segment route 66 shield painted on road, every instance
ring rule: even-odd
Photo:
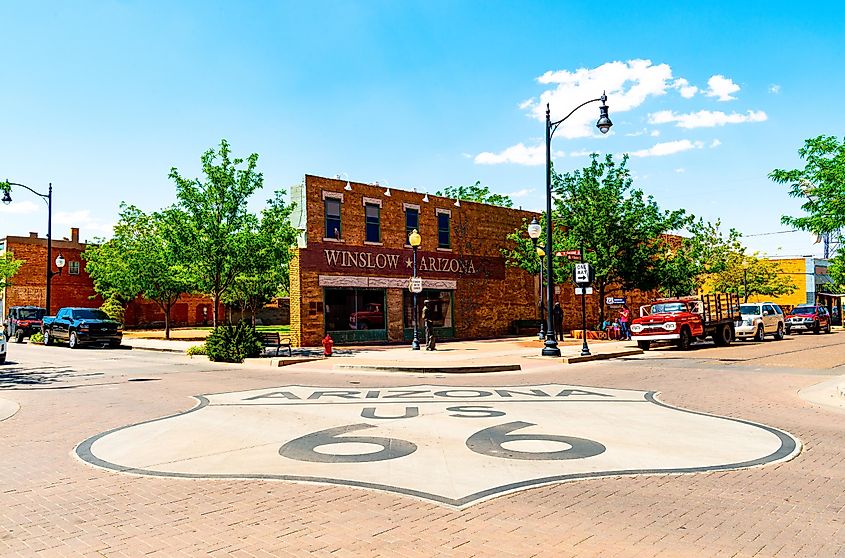
[[[197,397],[201,403],[191,411],[103,433],[80,444],[76,451],[80,458],[95,465],[134,474],[200,478],[255,478],[332,483],[394,492],[461,507],[507,492],[555,482],[619,474],[692,472],[749,467],[790,459],[800,451],[800,443],[789,434],[766,426],[682,410],[660,403],[653,392],[547,384],[504,387],[426,385],[348,389],[307,386],[291,386]]]

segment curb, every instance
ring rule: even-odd
[[[430,366],[419,367],[409,366],[350,364],[339,364],[333,366],[333,369],[395,372],[426,373],[445,373],[449,374],[482,373],[512,371],[517,371],[521,370],[520,364],[494,365],[456,366],[447,365],[438,367]]]
[[[121,345],[120,348],[122,349],[137,350],[157,352],[163,352],[174,353],[185,354],[184,350],[166,348],[144,347],[128,345]]]

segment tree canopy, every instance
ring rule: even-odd
[[[466,186],[450,186],[436,192],[435,195],[449,198],[481,203],[509,208],[513,206],[513,202],[508,196],[491,192],[489,187],[481,185],[481,181],[477,181],[474,185]]]
[[[0,289],[4,289],[11,284],[11,279],[17,272],[25,260],[18,260],[14,259],[13,254],[8,251],[0,255]]]

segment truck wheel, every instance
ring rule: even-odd
[[[75,349],[79,348],[79,344],[78,337],[76,332],[71,332],[69,336],[69,340],[68,342],[69,348],[74,349]]]
[[[691,343],[691,336],[690,332],[688,328],[685,327],[681,330],[679,339],[677,343],[678,348],[682,350],[689,350]]]
[[[729,346],[733,338],[733,332],[730,326],[726,324],[717,327],[716,331],[714,332],[713,337],[714,341],[717,346]]]
[[[358,325],[358,329],[361,330],[368,330],[369,328],[367,323],[365,322],[360,322]]]
[[[23,343],[24,338],[24,334],[23,330],[18,330],[16,333],[15,337],[16,343]]]
[[[43,344],[46,345],[51,345],[53,340],[51,335],[49,331],[45,331],[43,334]]]
[[[644,351],[648,351],[650,348],[650,341],[637,341],[637,347]]]
[[[754,339],[756,341],[760,342],[764,341],[765,336],[764,331],[763,325],[759,325],[755,334]]]
[[[813,330],[814,334],[819,334],[821,330],[819,322],[816,322]]]
[[[783,324],[778,323],[778,327],[774,337],[775,339],[776,340],[783,340],[784,338],[784,328]]]
[[[831,326],[830,322],[829,322],[826,327],[825,332],[826,334],[830,334],[831,332]]]

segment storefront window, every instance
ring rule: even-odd
[[[372,329],[382,330],[386,328],[385,307],[385,289],[325,289],[325,322],[327,331],[363,330]]]
[[[417,325],[420,332],[425,327],[421,319],[424,300],[430,300],[431,318],[434,327],[442,328],[443,327],[449,328],[453,327],[452,305],[453,303],[453,291],[424,290],[417,294]],[[413,328],[413,294],[406,290],[404,293],[403,311],[405,328]]]

